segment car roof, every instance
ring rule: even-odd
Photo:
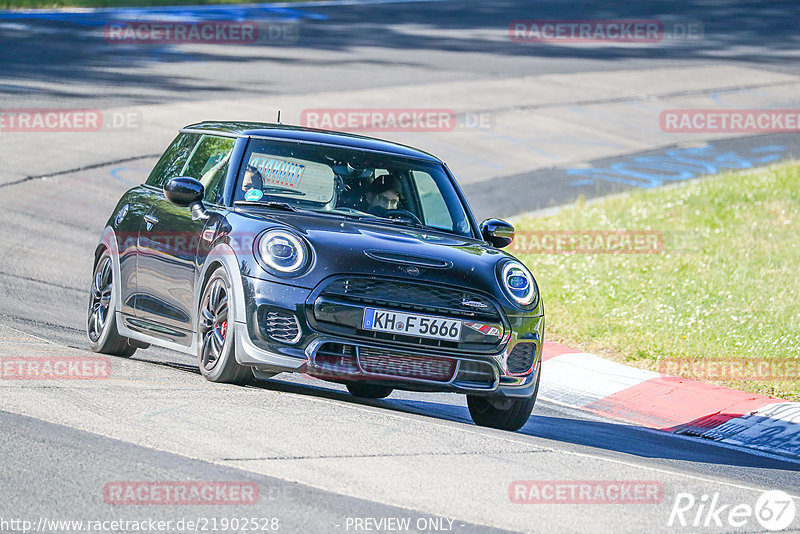
[[[183,128],[181,132],[205,132],[232,135],[239,137],[260,137],[293,141],[298,141],[332,145],[380,152],[426,160],[441,163],[439,159],[432,155],[420,150],[400,144],[364,136],[347,133],[280,124],[251,122],[216,122],[211,121],[192,124]]]

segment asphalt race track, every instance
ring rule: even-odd
[[[636,187],[656,187],[700,176],[696,160],[707,173],[767,164],[800,155],[798,133],[672,134],[659,130],[659,110],[689,107],[800,108],[797,20],[800,16],[797,2],[752,3],[726,2],[585,3],[579,8],[558,2],[444,1],[320,3],[238,8],[224,5],[210,15],[189,7],[150,15],[194,20],[202,16],[293,25],[300,38],[254,44],[112,44],[102,35],[105,25],[119,15],[108,12],[0,13],[0,109],[100,109],[105,123],[100,132],[0,132],[0,356],[89,356],[84,324],[94,245],[121,193],[145,179],[158,156],[183,124],[208,119],[273,120],[279,108],[285,123],[299,124],[307,108],[451,108],[461,122],[452,131],[372,133],[419,147],[443,158],[458,176],[479,217],[507,216]],[[246,531],[234,518],[253,518],[277,532],[425,531],[430,532],[762,532],[765,528],[751,515],[739,527],[728,522],[728,511],[740,504],[753,509],[764,490],[783,490],[800,503],[800,462],[631,426],[540,400],[528,424],[516,434],[473,426],[463,397],[398,392],[379,402],[353,399],[343,387],[302,376],[281,376],[246,387],[211,384],[201,377],[193,358],[162,349],[139,350],[132,359],[111,358],[111,379],[69,382],[0,380],[0,532],[80,532],[87,526],[59,526],[50,521],[171,521],[170,532],[204,530],[184,526],[190,520],[221,532]],[[698,39],[656,44],[593,46],[511,42],[507,31],[511,20],[657,18],[672,23],[701,21],[704,34]],[[103,490],[116,481],[188,481],[256,484],[259,498],[254,504],[128,506],[109,503]],[[515,481],[595,481],[657,485],[662,494],[655,502],[624,504],[530,504],[513,502],[509,489]],[[689,495],[697,502],[680,517],[672,509]],[[692,173],[677,166],[692,156]],[[783,532],[800,532],[800,517]],[[147,12],[134,10],[124,15],[133,20]],[[484,127],[466,124],[483,117]]]

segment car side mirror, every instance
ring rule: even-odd
[[[480,228],[481,234],[484,240],[488,242],[496,248],[502,248],[508,246],[513,240],[515,232],[513,225],[505,221],[498,219],[486,219],[481,223]]]
[[[199,181],[191,177],[185,176],[180,176],[169,179],[164,186],[164,194],[168,201],[180,207],[191,207],[192,215],[193,219],[204,219],[208,218],[208,214],[203,205],[202,200],[205,195],[205,190],[203,184]]]

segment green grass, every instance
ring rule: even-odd
[[[156,6],[189,5],[243,4],[250,3],[245,0],[0,0],[0,9],[39,9],[83,7],[92,8],[122,8]],[[294,2],[302,0],[279,0],[283,2]]]
[[[527,230],[648,230],[664,232],[664,251],[652,254],[519,254],[538,280],[547,315],[547,337],[638,367],[658,371],[665,363],[677,360],[703,363],[704,359],[724,360],[723,367],[752,359],[788,367],[796,379],[800,368],[800,165],[795,162],[778,166],[708,177],[666,188],[628,193],[589,203],[579,201],[551,216],[521,218],[516,222],[517,234],[523,239]],[[688,371],[682,375],[753,392],[800,401],[800,381],[787,381],[759,374],[755,379],[726,380],[717,370],[707,373]]]

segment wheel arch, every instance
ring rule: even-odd
[[[93,270],[98,260],[106,250],[109,252],[111,258],[113,273],[113,280],[121,282],[118,245],[115,232],[109,225],[104,230],[94,252],[94,261],[92,267]],[[114,297],[114,313],[119,313],[119,307],[122,297],[121,283],[113,283]]]
[[[233,305],[234,321],[239,322],[246,321],[244,294],[244,287],[242,281],[241,272],[235,251],[226,243],[219,243],[211,250],[201,268],[195,290],[193,313],[193,332],[197,335],[199,323],[199,307],[203,291],[212,274],[220,267],[224,268],[231,284]]]

